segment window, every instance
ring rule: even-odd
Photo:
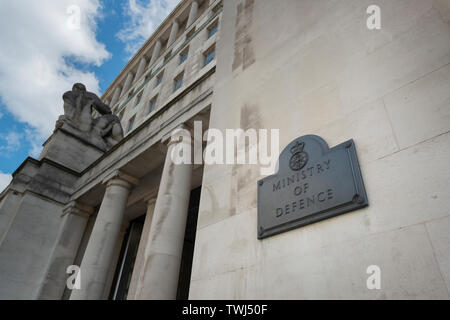
[[[186,40],[188,40],[193,37],[194,33],[195,34],[196,29],[195,25],[191,30],[187,32],[186,36]]]
[[[213,35],[217,33],[218,29],[218,21],[217,21],[214,23],[209,27],[208,28],[208,39],[212,37]]]
[[[125,112],[125,109],[124,109],[120,112],[119,117],[119,119],[122,120]]]
[[[216,5],[212,10],[212,11],[215,15],[223,6],[222,0],[221,2]]]
[[[133,128],[135,120],[135,116],[134,116],[131,118],[130,119],[128,123],[127,133],[129,133]]]
[[[150,100],[149,103],[149,107],[148,111],[147,115],[148,114],[152,113],[155,109],[156,108],[157,96],[156,96]]]
[[[167,53],[166,56],[164,58],[164,63],[165,63],[170,59],[172,52],[173,51],[169,51],[168,55]]]
[[[134,93],[134,89],[130,91],[128,95],[128,98],[131,98],[132,97]]]
[[[155,88],[160,85],[163,79],[164,72],[161,72],[156,78]]]
[[[210,62],[214,60],[215,56],[215,45],[214,45],[204,53],[204,66],[205,66],[210,63]]]
[[[182,73],[178,75],[174,80],[174,90],[172,91],[176,91],[177,90],[182,86],[183,82],[183,76],[184,74]]]
[[[187,48],[183,50],[180,54],[180,59],[179,64],[181,64],[187,60],[189,51],[189,47],[187,47]]]
[[[135,102],[135,106],[136,106],[140,103],[142,98],[143,92],[142,92],[140,93],[139,93],[137,97]]]
[[[149,81],[151,77],[151,72],[149,72],[145,77],[145,82]]]

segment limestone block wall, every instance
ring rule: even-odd
[[[14,208],[10,206],[8,210],[14,209],[13,211],[8,211],[12,216],[9,222],[8,228],[0,240],[0,299],[37,299],[38,291],[53,247],[56,240],[62,213],[62,204],[45,199],[32,193],[27,192],[17,198],[11,199],[5,197],[5,201],[14,201]]]
[[[262,240],[257,240],[257,181],[261,176],[258,165],[205,166],[190,292],[190,299],[340,299],[345,298],[366,299],[449,299],[450,281],[450,172],[447,167],[450,154],[450,37],[449,1],[437,0],[304,0],[234,0],[224,2],[220,42],[217,48],[217,68],[210,128],[280,129],[280,149],[296,138],[308,134],[319,134],[332,147],[350,138],[354,139],[369,200],[369,207]],[[366,25],[368,6],[375,4],[381,7],[382,25],[381,30],[369,30]],[[381,290],[368,290],[366,268],[377,264],[381,270]]]

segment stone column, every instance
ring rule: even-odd
[[[153,218],[156,200],[156,196],[152,195],[147,201],[147,207],[145,220],[140,241],[134,266],[132,277],[130,284],[128,293],[127,300],[135,300],[138,292],[142,289],[142,284],[138,281],[141,276],[144,260],[144,255],[147,244],[149,240],[149,235]]]
[[[113,97],[112,98],[110,104],[111,107],[115,107],[114,106],[118,101],[120,97],[122,89],[120,88],[122,87],[117,86],[114,91]]]
[[[183,137],[182,141],[176,141],[172,140],[169,144],[155,207],[152,223],[145,250],[143,268],[139,282],[142,286],[137,294],[137,299],[176,299],[180,267],[190,195],[191,186],[192,164],[175,164],[172,160],[171,155],[175,147],[180,144],[190,144],[187,147],[191,148],[191,142]]]
[[[101,205],[80,267],[81,279],[81,289],[72,291],[70,300],[96,300],[101,299],[105,288],[110,268],[113,267],[114,250],[121,228],[128,198],[132,186],[138,184],[137,180],[118,171],[116,171],[104,181],[106,184],[106,191]]]
[[[38,299],[59,300],[62,298],[66,285],[68,274],[66,273],[67,267],[73,264],[86,228],[89,217],[94,212],[93,208],[77,202],[72,202],[63,209],[63,220],[58,234],[57,241],[52,253],[47,269],[46,276],[39,290]]]
[[[155,44],[152,55],[151,60],[149,64],[149,66],[151,66],[155,63],[159,56],[162,46],[161,40],[159,39],[158,39]]]
[[[198,1],[196,0],[194,0],[191,5],[190,11],[186,27],[189,28],[196,19],[197,18],[198,6]]]
[[[176,39],[176,37],[178,33],[179,28],[179,24],[177,20],[175,20],[172,25],[171,32],[168,40],[167,47],[169,47]]]
[[[146,64],[147,66],[147,61],[145,57],[143,56],[140,61],[135,77],[134,82],[138,81],[144,72],[145,70]]]
[[[112,286],[116,270],[121,267],[118,265],[121,251],[123,244],[124,239],[128,228],[129,228],[129,222],[125,220],[121,227],[118,238],[117,238],[111,265],[116,267],[110,268],[102,296],[101,300],[108,300],[109,297],[112,290],[116,290]],[[117,283],[114,284],[117,285]]]
[[[122,94],[126,93],[130,88],[133,80],[133,73],[131,72],[129,72],[126,79],[123,87]]]

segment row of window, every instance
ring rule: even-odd
[[[155,110],[158,96],[157,94],[156,96],[152,98],[149,102],[149,105],[147,111],[147,115],[151,113]],[[129,133],[133,128],[135,123],[136,115],[135,115],[131,117],[128,123],[126,133]],[[123,114],[125,112],[121,112],[120,120],[122,120]],[[142,97],[142,95],[141,94],[138,100],[140,101]],[[136,106],[138,104],[137,102]]]
[[[218,29],[218,18],[216,21],[207,28],[207,37],[208,39],[212,37],[213,35],[217,33]],[[194,35],[196,31],[196,27],[194,26],[186,35],[186,41],[187,41]],[[223,5],[221,0],[212,10],[212,11],[215,15],[216,12],[223,7]],[[180,56],[180,64],[183,62],[187,59],[187,51]],[[166,62],[171,56],[171,50],[165,57],[164,61]],[[146,77],[146,81],[147,79],[150,75],[147,75]],[[129,95],[129,96],[133,94],[133,92],[132,91]],[[206,1],[201,4],[202,7]],[[187,18],[185,22],[184,20],[184,24],[187,22]]]
[[[203,66],[205,66],[212,62],[215,58],[215,44],[203,53]],[[176,76],[173,81],[173,93],[183,86],[184,71]],[[155,110],[158,96],[158,94],[149,101],[146,115],[150,114]],[[215,35],[218,30],[218,21],[216,21],[207,29],[208,33],[207,34],[208,39]],[[179,66],[183,63],[188,59],[189,51],[189,45],[179,54]],[[130,132],[133,128],[135,123],[136,115],[133,115],[128,122],[126,133]],[[154,88],[157,88],[162,82],[164,75],[164,69],[156,77]],[[138,106],[141,102],[143,94],[143,89],[137,96],[134,105],[134,107]],[[125,107],[118,115],[121,121],[125,112]],[[170,51],[165,57],[166,62],[170,57],[172,52]],[[130,99],[134,94],[134,90],[131,90],[129,94]],[[151,76],[151,71],[145,78],[146,82]],[[195,28],[191,31],[195,32]]]
[[[203,55],[203,65],[205,66],[212,62],[215,58],[215,44],[211,48],[206,51]],[[174,78],[173,87],[173,92],[177,91],[177,90],[183,86],[184,70]],[[157,95],[151,99],[148,106],[146,115],[150,114],[155,110],[157,101],[158,95]],[[130,132],[133,128],[135,121],[135,115],[129,120],[126,133]],[[155,88],[159,86],[163,79],[164,71],[162,71],[157,77],[155,84]],[[186,61],[188,53],[188,49],[180,55],[180,64]],[[143,91],[137,95],[134,106],[138,106],[141,102],[143,94]],[[122,120],[125,111],[125,107],[120,114],[119,117]]]

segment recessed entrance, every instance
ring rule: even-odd
[[[186,228],[182,256],[177,293],[177,300],[188,300],[189,294],[190,282],[193,258],[197,224],[199,207],[201,191],[201,186],[191,191]]]
[[[109,299],[114,300],[126,300],[132,276],[134,266],[145,219],[144,215],[132,221],[125,235],[119,258],[117,265]],[[199,207],[201,190],[201,186],[191,191],[185,234],[178,284],[177,295],[177,300],[184,300],[188,299],[193,258],[195,240]]]

